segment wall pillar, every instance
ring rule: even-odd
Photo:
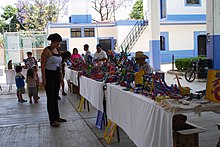
[[[213,61],[213,68],[219,70],[220,70],[220,1],[218,0],[207,0],[206,3],[206,7],[207,7],[206,11],[207,11],[206,15],[207,25],[207,58],[212,59]]]
[[[149,41],[149,45],[150,57],[149,55],[150,60],[150,64],[156,71],[160,70],[160,65],[161,61],[160,54],[160,1],[158,0],[144,0],[143,4],[144,6],[144,11],[145,19],[148,20],[148,28],[150,33],[145,35],[151,36],[150,37]]]

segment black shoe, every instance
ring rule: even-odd
[[[61,98],[62,97],[58,96],[58,100],[61,100]]]
[[[68,94],[64,92],[63,93],[62,91],[62,95],[65,96]]]
[[[60,126],[59,122],[55,121],[49,125],[51,125],[51,127],[56,127],[56,128]]]
[[[57,121],[57,122],[62,123],[63,122],[67,122],[67,120],[62,118],[59,118]]]
[[[21,103],[26,102],[28,101],[24,99],[21,99],[20,101]]]

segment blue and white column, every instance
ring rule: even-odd
[[[148,20],[148,28],[150,33],[145,35],[148,35],[150,39],[149,40],[149,48],[150,52],[149,56],[150,60],[150,64],[154,69],[155,71],[159,71],[160,69],[161,58],[160,57],[160,1],[158,0],[143,0],[144,12],[145,19]]]
[[[207,14],[206,18],[207,22],[207,56],[208,58],[213,60],[213,63],[214,69],[220,70],[220,0],[207,0],[206,3],[206,7]]]

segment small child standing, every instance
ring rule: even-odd
[[[28,94],[30,101],[29,100],[30,104],[32,104],[32,96],[34,99],[34,103],[38,103],[37,93],[36,80],[35,72],[33,68],[29,68],[27,71],[27,75],[26,82],[27,82]]]
[[[33,66],[34,72],[35,70],[36,81],[36,85],[37,91],[36,96],[37,94],[37,99],[41,99],[40,98],[38,95],[39,83],[40,82],[38,74],[38,67],[37,66]]]
[[[16,66],[16,70],[15,68],[16,72],[15,79],[16,83],[17,91],[18,102],[24,103],[22,102],[27,102],[27,100],[23,99],[22,94],[26,93],[25,92],[25,87],[24,89],[25,84],[24,81],[25,77],[23,76],[21,72],[22,72],[22,67],[20,66]]]

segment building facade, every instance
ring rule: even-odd
[[[72,6],[72,14],[69,19],[69,23],[52,23],[48,24],[47,29],[48,34],[51,33],[59,33],[63,37],[62,50],[69,50],[71,53],[73,48],[78,48],[79,53],[83,53],[83,44],[89,44],[91,52],[95,53],[96,49],[95,47],[98,43],[102,44],[104,50],[113,50],[120,51],[124,42],[129,36],[133,42],[132,47],[129,49],[132,56],[137,51],[142,51],[149,55],[150,53],[150,45],[149,43],[151,28],[147,25],[150,21],[147,17],[145,26],[139,36],[136,35],[138,32],[135,27],[141,28],[136,24],[141,20],[122,20],[114,22],[96,22],[92,21],[92,16],[88,7],[88,0],[84,0]],[[158,29],[160,30],[160,47],[161,63],[169,63],[172,59],[172,55],[175,55],[175,58],[194,57],[201,55],[206,56],[206,0],[160,0],[160,25]],[[148,0],[144,0],[144,5],[147,5]],[[87,9],[77,9],[83,7]],[[144,11],[144,14],[148,13],[148,11]],[[142,26],[142,23],[138,24]]]

